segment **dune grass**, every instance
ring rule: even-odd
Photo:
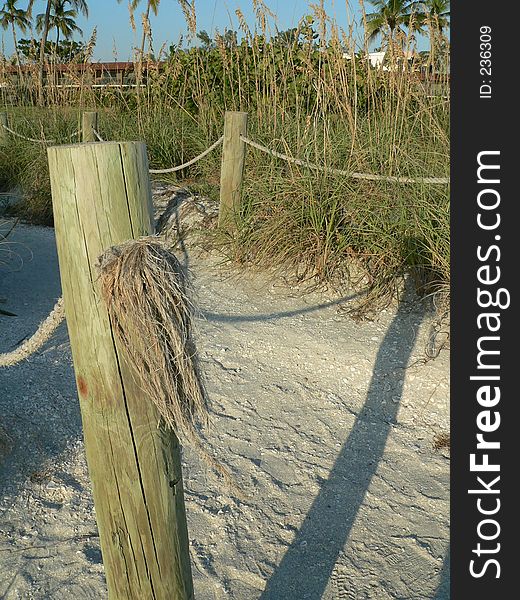
[[[243,41],[229,44],[219,37],[214,48],[188,50],[171,54],[165,67],[152,72],[145,87],[136,92],[84,88],[74,92],[54,92],[52,105],[41,108],[22,106],[7,107],[12,128],[29,137],[53,139],[67,144],[78,127],[81,110],[98,110],[100,135],[105,139],[146,141],[151,168],[168,168],[198,155],[222,134],[224,111],[240,110],[249,112],[249,136],[270,148],[324,166],[324,173],[292,165],[249,148],[246,160],[242,208],[236,232],[211,235],[226,256],[240,263],[283,269],[301,279],[318,285],[357,277],[370,287],[370,300],[391,297],[405,274],[412,274],[421,293],[446,293],[450,276],[449,247],[449,185],[403,184],[357,180],[336,175],[326,169],[335,168],[356,172],[417,177],[447,177],[449,173],[449,105],[445,97],[431,95],[410,71],[397,68],[386,71],[371,69],[362,59],[346,60],[344,54],[355,55],[353,37],[338,30],[332,20],[323,13],[302,21],[292,43],[279,43],[270,33],[269,14],[259,12],[257,27],[251,31],[238,15]],[[52,224],[52,213],[45,145],[11,137],[8,147],[0,147],[0,183],[5,190],[20,185],[26,200],[16,209],[20,216],[32,222]],[[214,197],[218,197],[220,150],[172,178],[195,184]],[[408,50],[411,40],[403,40],[403,49]],[[309,36],[309,26],[317,37]]]

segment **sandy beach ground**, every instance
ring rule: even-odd
[[[434,447],[435,435],[449,430],[449,351],[424,364],[424,352],[432,316],[417,304],[407,302],[381,313],[376,321],[356,323],[340,310],[351,300],[312,293],[304,295],[272,278],[223,270],[215,257],[188,248],[180,256],[190,264],[200,315],[197,319],[197,345],[208,381],[213,427],[208,439],[209,450],[229,467],[250,499],[240,500],[210,473],[190,448],[184,451],[184,480],[195,593],[197,600],[315,600],[319,599],[386,600],[447,600],[449,596],[449,454]],[[79,600],[107,598],[107,593],[82,438],[82,429],[66,326],[62,325],[42,350],[23,363],[0,371],[0,424],[7,436],[0,448],[0,599]],[[14,349],[48,314],[61,292],[53,229],[19,225],[11,237],[17,257],[0,270],[1,307],[17,317],[0,317],[0,353]]]

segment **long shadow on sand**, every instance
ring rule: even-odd
[[[383,454],[389,433],[396,419],[402,394],[402,377],[394,377],[395,372],[407,366],[415,341],[415,333],[424,316],[424,305],[411,312],[409,301],[413,294],[408,284],[405,295],[378,351],[373,373],[365,403],[357,418],[350,434],[342,448],[328,478],[324,483],[293,542],[269,580],[260,600],[317,600],[322,597],[337,560],[349,537],[354,521]],[[357,583],[352,581],[354,591]]]
[[[12,451],[3,459],[0,469],[0,493],[15,495],[27,477],[38,477],[46,472],[47,464],[62,454],[72,443],[82,438],[82,426],[66,326],[63,322],[56,332],[40,351],[18,365],[0,370],[0,423],[12,440]],[[0,352],[11,351],[36,330],[40,322],[48,315],[61,291],[54,233],[53,229],[18,225],[13,234],[13,251],[20,254],[20,258],[0,271],[0,288],[7,301],[0,306],[16,314],[15,318],[0,316]],[[305,307],[292,311],[260,315],[223,315],[207,313],[208,320],[237,321],[247,320],[257,321],[293,316],[321,310],[347,301],[351,298],[343,298],[336,301]],[[181,243],[182,262],[189,267],[189,250]],[[178,226],[178,212],[174,211]]]
[[[332,307],[345,305],[352,301],[365,295],[366,291],[359,291],[335,300],[288,311],[282,311],[250,315],[235,315],[220,313],[216,313],[209,311],[202,311],[202,316],[210,322],[235,323],[244,322],[261,322],[285,318],[289,318],[321,311]]]

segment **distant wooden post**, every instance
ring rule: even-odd
[[[0,146],[6,146],[9,142],[9,132],[4,128],[8,126],[8,118],[6,112],[0,112]]]
[[[241,191],[246,150],[245,143],[240,139],[241,135],[247,136],[247,128],[248,114],[243,112],[226,112],[225,116],[220,188],[219,226],[232,226],[237,217],[241,202]]]
[[[94,132],[98,130],[98,112],[82,112],[82,142],[90,142],[97,141],[97,138]]]
[[[60,273],[82,417],[85,444],[110,600],[192,600],[193,593],[182,479],[179,442],[173,433],[158,426],[159,416],[155,406],[145,397],[135,381],[112,331],[106,308],[101,298],[95,264],[100,254],[109,247],[153,232],[151,193],[145,144],[138,142],[107,142],[103,143],[55,146],[48,148],[48,156]]]

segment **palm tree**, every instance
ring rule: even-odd
[[[430,47],[429,64],[434,66],[436,55],[436,49],[442,39],[444,30],[449,27],[450,9],[450,0],[424,0],[421,4],[421,20],[428,28],[430,39]]]
[[[45,48],[50,27],[50,20],[51,10],[56,3],[57,0],[46,0],[47,3],[45,13],[43,13],[42,36],[40,44],[39,69],[40,102],[43,100],[43,76],[45,57]],[[88,16],[88,5],[86,0],[65,0],[65,2],[71,5],[75,9],[79,10],[84,16]],[[31,0],[31,6],[34,0]]]
[[[183,11],[188,24],[189,29],[193,34],[195,33],[196,21],[193,1],[187,0],[177,0]],[[161,0],[147,0],[146,10],[144,14],[144,19],[145,23],[149,23],[150,10],[157,17],[160,1]],[[144,55],[144,50],[147,34],[147,28],[146,25],[143,29],[140,51],[140,58],[142,59]],[[130,10],[134,12],[141,2],[141,0],[129,0]],[[123,0],[117,0],[118,4]]]
[[[77,11],[73,9],[66,9],[67,0],[54,0],[53,9],[49,15],[48,26],[48,30],[56,28],[56,50],[60,40],[60,32],[65,39],[69,39],[75,32],[82,33],[82,30],[76,25]],[[36,18],[36,29],[38,33],[42,32],[45,26],[45,14],[38,14]]]
[[[158,15],[158,11],[160,0],[147,0],[147,5],[145,15],[145,22],[148,23],[149,21],[150,12],[151,10],[156,17]],[[141,60],[144,55],[144,49],[146,41],[147,31],[146,27],[143,27],[143,31],[140,50],[140,54]],[[141,0],[131,0],[130,5],[131,11],[135,11]],[[123,0],[117,0],[119,4]]]
[[[405,27],[412,31],[419,31],[421,28],[421,21],[418,17],[418,11],[420,2],[415,0],[369,0],[369,2],[377,11],[366,15],[366,34],[369,42],[373,42],[379,34],[387,38],[388,48],[392,53],[396,36],[399,33],[405,34],[403,27]]]
[[[425,21],[431,24],[430,27],[442,35],[442,32],[449,27],[450,9],[450,0],[424,0],[421,4],[421,11]]]
[[[17,44],[16,27],[20,28],[20,31],[25,32],[31,25],[30,19],[31,13],[31,3],[26,10],[16,7],[18,0],[6,0],[0,12],[0,24],[4,30],[11,28],[13,39],[15,52],[18,66],[20,66],[20,57]]]

